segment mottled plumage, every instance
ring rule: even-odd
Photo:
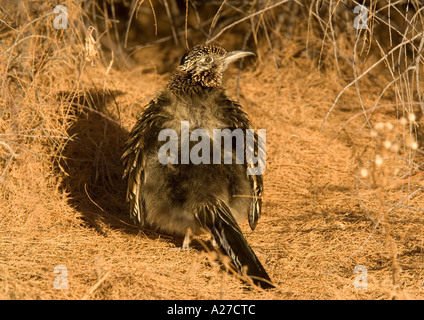
[[[158,152],[164,142],[158,140],[159,132],[164,129],[172,129],[181,132],[181,121],[189,121],[191,131],[198,128],[206,129],[212,138],[212,129],[249,129],[253,127],[239,103],[230,100],[222,87],[223,74],[229,63],[253,53],[242,51],[227,52],[222,48],[212,45],[196,46],[182,58],[181,63],[174,72],[166,88],[162,91],[144,108],[125,145],[122,158],[125,169],[124,177],[128,179],[127,199],[130,203],[130,214],[142,227],[146,225],[166,233],[184,236],[189,228],[193,234],[200,234],[205,231],[209,232],[222,251],[228,255],[239,273],[243,274],[243,266],[247,266],[247,274],[253,278],[255,283],[265,288],[272,287],[269,276],[245,239],[237,223],[248,219],[252,231],[256,227],[261,211],[261,199],[263,187],[261,175],[247,175],[248,164],[207,164],[161,164],[158,159]],[[191,141],[190,146],[194,145],[197,141]]]

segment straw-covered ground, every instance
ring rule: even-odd
[[[22,0],[17,2],[0,1],[0,299],[421,299],[424,295],[424,252],[423,61],[422,52],[424,45],[422,4],[414,0],[391,4],[385,1],[372,2],[365,21],[357,21],[356,1],[211,1],[206,5],[197,1],[114,1],[100,0],[43,2]],[[130,219],[120,161],[122,146],[144,105],[165,85],[186,47],[209,41],[217,43],[230,50],[246,48],[256,52],[256,57],[230,67],[225,78],[228,93],[243,105],[257,129],[266,129],[266,164],[263,214],[255,231],[243,226],[246,237],[276,285],[276,289],[265,291],[247,286],[227,272],[195,241],[191,250],[182,252],[180,239],[135,227]],[[67,19],[57,19],[64,11],[53,11],[56,5],[67,6]],[[68,29],[58,29],[65,21]],[[354,28],[365,22],[365,29]]]

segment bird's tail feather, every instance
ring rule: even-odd
[[[229,208],[223,202],[216,200],[203,205],[199,206],[196,215],[201,225],[210,232],[221,250],[228,255],[239,273],[245,276],[243,266],[247,267],[247,275],[252,278],[253,283],[265,289],[274,287],[271,283],[270,278],[261,263],[244,237],[237,223],[233,217]]]

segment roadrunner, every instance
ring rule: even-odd
[[[233,160],[231,164],[227,162],[205,161],[198,163],[179,161],[179,156],[183,157],[183,147],[192,148],[197,140],[190,137],[188,142],[177,139],[178,151],[172,156],[167,150],[168,162],[161,161],[159,154],[165,142],[160,135],[167,130],[183,134],[183,123],[189,124],[191,133],[200,128],[211,134],[215,129],[230,130],[241,129],[244,133],[253,127],[241,105],[227,97],[222,85],[223,74],[230,63],[247,56],[255,54],[248,51],[236,51],[228,52],[222,48],[214,45],[201,45],[195,47],[184,55],[179,66],[175,70],[165,90],[159,92],[141,113],[125,144],[122,159],[124,166],[124,178],[128,179],[127,199],[130,203],[130,214],[141,227],[148,226],[166,233],[185,237],[183,248],[186,244],[188,232],[197,235],[208,232],[220,250],[230,257],[233,266],[240,274],[249,276],[255,284],[265,288],[273,288],[270,278],[243,235],[238,223],[247,220],[254,231],[261,212],[263,183],[261,175],[248,174],[250,164],[237,161],[234,148],[230,153]],[[256,148],[258,144],[258,136],[255,132],[254,137]],[[216,156],[216,148],[207,155]],[[229,144],[234,145],[234,136]],[[247,153],[247,145],[242,152]]]

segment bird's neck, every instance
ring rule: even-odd
[[[221,89],[221,85],[217,83],[213,86],[206,86],[201,82],[197,81],[188,73],[184,71],[176,69],[172,75],[167,87],[169,90],[176,94],[200,94],[204,92],[216,89]]]

